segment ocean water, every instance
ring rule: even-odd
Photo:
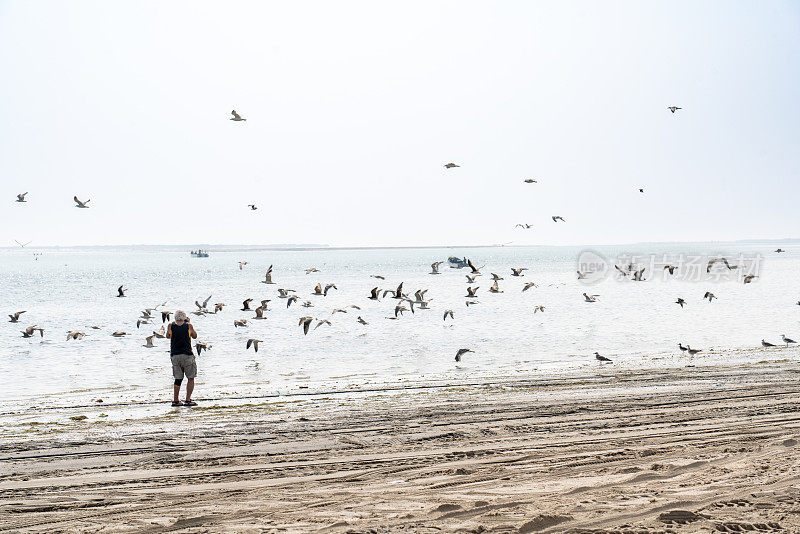
[[[255,396],[304,391],[391,386],[414,383],[473,381],[504,377],[544,377],[604,369],[593,357],[595,350],[613,360],[613,366],[631,369],[711,364],[729,365],[798,357],[796,348],[761,350],[761,338],[781,345],[781,334],[800,340],[797,273],[800,269],[800,247],[785,246],[787,253],[775,253],[775,244],[749,244],[680,244],[615,247],[512,247],[448,249],[332,249],[211,252],[210,258],[193,258],[188,251],[45,250],[37,257],[28,250],[0,251],[0,308],[5,314],[24,309],[20,323],[0,322],[0,402],[4,405],[88,402],[97,397],[123,402],[169,397],[172,382],[167,339],[156,339],[156,348],[144,348],[145,337],[162,326],[159,314],[152,325],[135,326],[140,310],[166,302],[163,309],[195,311],[195,300],[226,303],[216,315],[190,316],[201,339],[213,347],[198,357],[197,397]],[[401,281],[407,293],[426,288],[431,308],[391,320],[397,301],[389,297],[375,303],[367,298],[372,287],[394,289]],[[465,306],[466,270],[442,266],[440,275],[429,274],[432,261],[446,261],[448,256],[469,257],[485,273],[477,279],[479,305]],[[644,281],[619,280],[612,266],[631,259],[646,269]],[[244,298],[272,299],[265,320],[251,320],[255,313],[240,311]],[[277,288],[295,289],[301,301],[310,300],[315,307],[290,306],[277,296]],[[304,335],[297,319],[306,315],[332,321]],[[724,254],[738,270],[716,265],[706,274],[707,259]],[[579,281],[575,270],[604,264],[607,271]],[[45,337],[22,338],[20,330],[33,324],[45,327]],[[327,297],[310,295],[317,282],[337,284]],[[704,350],[693,359],[676,349],[679,342]],[[490,294],[490,273],[499,273],[502,293]],[[258,353],[244,348],[249,337],[263,340]],[[68,329],[87,333],[83,340],[66,341]],[[665,276],[661,263],[678,264],[675,276]],[[259,283],[272,263],[274,285]],[[453,359],[458,348],[474,349],[459,363]],[[234,319],[250,318],[248,328],[234,328]],[[527,267],[523,277],[512,277],[510,267]],[[600,294],[596,303],[587,303],[581,293]],[[125,299],[114,296],[120,283],[128,289]],[[741,281],[747,271],[758,275],[750,285]],[[442,320],[445,309],[453,309],[456,320]],[[707,290],[719,297],[710,303],[702,298]],[[131,334],[122,339],[110,336],[117,329]],[[538,286],[522,293],[523,283],[531,281]],[[687,300],[684,309],[674,302],[679,296]],[[360,314],[370,324],[361,326],[356,320]],[[304,274],[308,267],[317,267],[321,272]],[[533,314],[536,305],[545,306],[545,312]],[[347,308],[347,313],[331,314],[335,308]],[[386,281],[369,277],[373,274],[385,275]]]

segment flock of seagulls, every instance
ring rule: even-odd
[[[415,310],[429,310],[432,299],[425,296],[429,289],[420,289],[413,292],[405,292],[402,281],[396,288],[381,289],[378,285],[371,289],[365,299],[376,302],[388,298],[395,300],[391,314],[386,316],[386,320],[399,320],[405,312],[415,313]],[[166,338],[164,324],[170,320],[172,312],[158,309],[167,304],[163,303],[152,308],[145,308],[136,321],[137,329],[152,323],[155,313],[160,312],[162,324],[160,329],[145,337],[144,347],[153,349],[157,346],[154,340]],[[476,267],[471,260],[467,260],[466,288],[465,303],[467,307],[479,304],[478,293],[480,286],[477,279],[483,275],[482,270],[484,266]],[[248,328],[250,320],[267,320],[271,299],[262,299],[259,306],[251,308],[252,298],[243,299],[241,310],[255,313],[254,317],[234,319],[233,328]],[[298,325],[304,336],[321,327],[333,324],[329,319],[304,316],[299,319]],[[639,282],[646,281],[645,269],[630,264],[622,267],[615,265],[616,270],[622,278]],[[305,308],[315,307],[311,300],[302,301],[294,289],[277,288],[278,298],[286,300],[286,308],[298,303]],[[200,316],[211,315],[222,312],[225,303],[214,303],[213,310],[209,308],[210,296],[201,302],[195,301],[196,308],[191,313]],[[318,282],[309,295],[326,298],[331,290],[338,290],[336,284]],[[715,258],[708,261],[706,272],[710,272],[715,265],[720,264],[729,270],[738,269],[738,265],[733,265],[725,258]],[[505,293],[498,284],[505,279],[496,273],[490,273],[492,283],[487,292],[494,294]],[[24,338],[31,338],[38,332],[40,337],[44,338],[44,328],[31,324],[21,331]],[[66,335],[67,342],[83,340],[88,334],[78,330],[69,330]],[[255,353],[264,341],[253,337],[246,340],[245,350],[253,349]],[[678,342],[679,350],[693,356],[703,351]],[[361,310],[360,306],[354,304],[344,308],[334,309],[330,315],[347,314],[349,310]],[[73,198],[76,208],[88,210],[91,200],[80,200],[76,194]],[[273,266],[269,265],[261,284],[273,285]],[[464,355],[475,352],[469,348],[458,348],[454,361],[461,362]],[[440,275],[443,261],[436,261],[431,264],[430,275]],[[511,267],[510,277],[523,277],[527,267]],[[600,295],[583,292],[585,303],[597,303]],[[211,345],[199,340],[195,346],[198,354],[211,349]],[[451,308],[443,312],[443,321],[455,321],[455,314]],[[11,323],[19,323],[24,310],[9,314]],[[237,122],[247,121],[236,110],[232,110],[230,120]],[[595,359],[601,363],[612,363],[612,359],[595,352]],[[125,298],[127,290],[123,284],[117,288],[117,298]],[[538,287],[534,281],[523,283],[522,292]],[[26,203],[28,192],[17,194],[16,203]],[[702,298],[711,302],[718,298],[711,292],[707,290]],[[566,223],[566,219],[560,215],[551,215],[553,223]],[[673,276],[677,268],[672,265],[664,265],[663,270]],[[751,283],[757,276],[753,274],[743,276],[744,285]],[[545,313],[545,305],[534,305],[533,313]],[[310,267],[304,271],[306,275],[322,272],[317,267]],[[445,170],[460,168],[458,164],[451,162],[444,164]],[[534,227],[528,223],[519,223],[514,227],[528,230]],[[124,331],[115,331],[110,335],[121,338],[130,335]],[[683,308],[688,304],[685,299],[678,297],[675,303]],[[782,334],[782,339],[787,347],[796,342]],[[366,327],[368,322],[358,315],[355,322]],[[585,279],[589,273],[577,271],[577,279]],[[673,114],[683,108],[669,105],[668,110]],[[243,270],[249,263],[243,260],[238,262],[239,270]],[[522,181],[527,184],[536,184],[539,180],[528,178]],[[762,339],[762,346],[768,348],[777,346]],[[385,281],[385,276],[373,273],[372,278]],[[254,204],[247,204],[248,209],[254,211],[259,208]],[[16,242],[23,247],[30,243]],[[786,252],[779,248],[774,252],[779,253]],[[644,193],[644,188],[638,188],[639,193]]]

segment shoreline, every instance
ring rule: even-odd
[[[800,530],[800,423],[800,383],[795,362],[774,362],[767,368],[699,367],[646,372],[608,369],[600,376],[534,383],[522,382],[335,395],[330,393],[253,402],[203,403],[196,409],[162,407],[148,415],[126,419],[127,406],[100,406],[113,420],[105,422],[95,417],[56,425],[4,425],[0,458],[0,528],[21,531],[176,531],[239,532],[243,531],[344,532],[612,532],[684,533],[741,530],[788,532]]]

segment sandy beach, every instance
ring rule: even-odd
[[[592,374],[555,379],[531,379],[473,385],[243,400],[202,402],[200,408],[165,409],[156,416],[129,417],[136,410],[128,405],[105,405],[3,414],[0,492],[0,529],[13,531],[128,532],[578,532],[589,533],[800,532],[800,374],[793,363],[796,350],[786,350],[786,362],[755,364],[734,369],[699,366],[667,371],[617,372],[609,365]]]

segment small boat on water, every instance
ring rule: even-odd
[[[205,258],[209,257],[207,250],[199,249],[197,250],[192,250],[190,253],[192,256],[201,258]]]
[[[460,269],[468,266],[467,259],[465,258],[449,257],[448,260],[451,268],[456,268]]]

